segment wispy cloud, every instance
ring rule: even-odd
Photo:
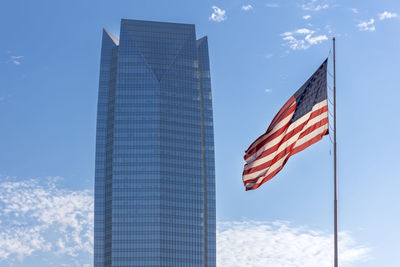
[[[307,20],[311,18],[311,15],[305,15],[301,17],[305,20]]]
[[[268,88],[266,89],[265,90],[266,93],[271,93],[272,91],[273,90]]]
[[[213,12],[209,18],[209,20],[211,20],[217,22],[221,22],[227,19],[226,12],[226,11],[216,6],[212,6]]]
[[[21,60],[23,59],[23,56],[10,56],[10,60],[14,63],[12,64],[19,65],[21,64]]]
[[[55,255],[67,255],[73,259],[79,258],[83,255],[91,255],[93,245],[93,200],[92,193],[86,190],[80,191],[73,191],[57,188],[57,178],[18,180],[14,178],[1,177],[0,191],[0,262],[5,259],[9,264],[16,259],[20,260],[33,254],[46,252]],[[82,262],[77,266],[82,266]]]
[[[301,5],[301,7],[303,10],[312,11],[319,11],[323,9],[327,9],[329,6],[325,1],[313,0],[311,0],[311,1]]]
[[[325,25],[324,28],[328,33],[330,35],[332,35],[333,32],[332,27],[331,25]]]
[[[266,3],[266,5],[265,3],[266,7],[273,8],[277,8],[280,6],[276,3]]]
[[[397,17],[397,14],[396,13],[392,13],[387,11],[382,12],[384,13],[379,13],[378,16],[379,16],[379,20],[389,19]]]
[[[358,27],[360,31],[375,31],[375,24],[374,26],[375,21],[372,17],[369,21],[364,21],[358,24],[357,27]]]
[[[291,32],[286,32],[281,34],[282,37],[285,42],[286,40],[286,45],[287,45],[293,50],[305,50],[309,48],[313,45],[314,45],[318,44],[328,39],[326,35],[314,35],[315,31],[306,28],[302,28]]]
[[[358,29],[361,31],[374,31],[376,30],[375,25],[375,20],[376,19],[372,18],[367,21],[363,21],[357,25]],[[397,13],[385,11],[381,13],[378,13],[378,19],[381,21],[388,19],[396,18],[397,17]]]
[[[232,267],[241,266],[256,267],[261,266],[265,267],[288,266],[329,267],[333,260],[333,239],[331,234],[308,228],[292,226],[289,222],[242,221],[234,221],[232,222],[219,222],[217,233],[217,266],[223,266]],[[365,260],[369,255],[370,249],[364,246],[357,245],[351,235],[346,232],[339,233],[340,252],[340,259],[343,264],[349,264],[359,262]]]
[[[357,8],[350,8],[350,9],[354,14],[358,14],[359,12]]]
[[[269,54],[265,54],[264,56],[266,59],[270,59],[273,55],[272,53],[267,53]]]
[[[241,10],[248,11],[253,9],[253,6],[249,4],[250,5],[244,5],[240,8],[243,9]]]

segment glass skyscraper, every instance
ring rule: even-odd
[[[135,266],[203,266],[212,267],[216,265],[215,169],[214,160],[213,121],[207,36],[196,41],[195,26],[191,24],[168,23],[122,19],[119,40],[104,30],[102,40],[97,120],[95,186],[94,266],[130,267]]]

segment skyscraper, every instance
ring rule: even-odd
[[[196,41],[195,26],[191,24],[167,23],[122,19],[119,40],[104,30],[102,40],[96,138],[94,251],[94,266],[130,267],[135,266],[206,266],[211,267],[216,265],[215,173],[214,159],[213,122],[208,47],[207,36]]]

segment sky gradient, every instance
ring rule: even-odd
[[[0,21],[3,25],[0,46],[0,204],[0,266],[91,266],[95,127],[102,27],[117,35],[121,18],[190,23],[195,24],[198,38],[207,35],[209,40],[215,131],[218,235],[217,262],[221,266],[331,266],[333,219],[333,170],[332,145],[328,137],[291,158],[278,175],[255,191],[245,192],[241,179],[244,150],[265,131],[273,117],[287,100],[308,78],[325,58],[329,57],[329,72],[332,73],[331,59],[332,37],[336,35],[337,69],[337,120],[339,192],[339,229],[341,233],[340,259],[344,266],[377,266],[394,267],[398,264],[400,212],[399,199],[400,176],[397,170],[400,126],[397,122],[400,77],[398,73],[400,66],[400,3],[394,0],[366,1],[299,0],[295,1],[238,1],[234,0],[202,1],[5,1],[0,10]],[[327,83],[332,84],[330,75]]]

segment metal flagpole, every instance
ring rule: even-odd
[[[336,76],[335,53],[335,37],[333,37],[333,90],[334,104],[333,102],[334,112],[334,148],[334,267],[338,267],[338,189],[337,166],[337,155],[336,132]]]

